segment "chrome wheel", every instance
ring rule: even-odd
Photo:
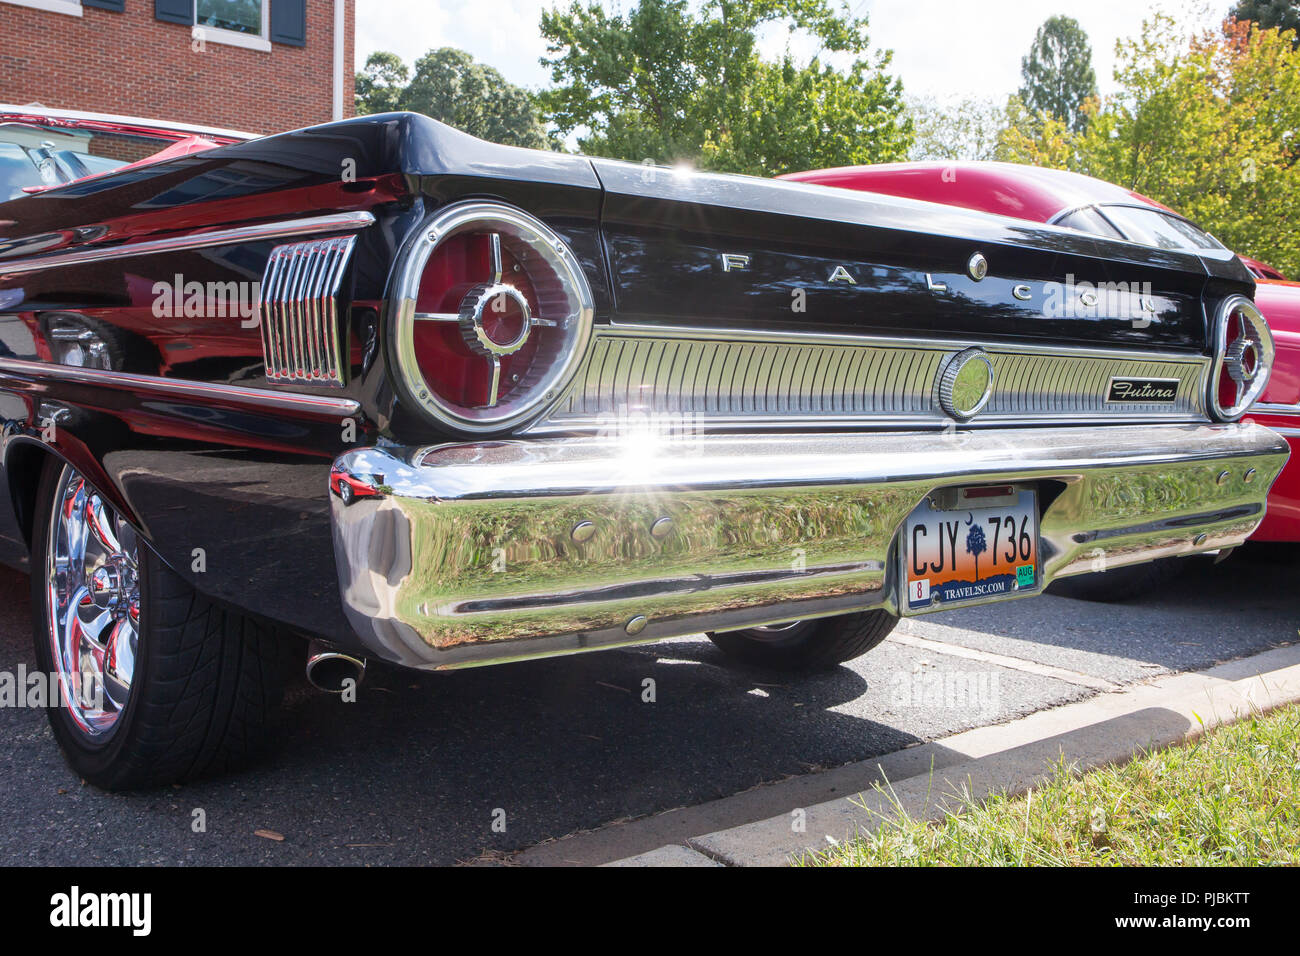
[[[815,621],[797,620],[771,625],[745,629],[735,632],[762,641],[777,641],[805,633],[815,626]]]
[[[74,469],[65,466],[57,484],[46,552],[46,584],[50,645],[61,692],[61,703],[81,731],[90,738],[105,739],[115,728],[129,700],[138,649],[140,616],[138,544],[136,534]]]

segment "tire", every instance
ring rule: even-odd
[[[340,498],[345,506],[349,506],[355,501],[355,492],[351,485],[345,481],[340,481]]]
[[[899,618],[882,610],[873,610],[820,619],[794,622],[770,627],[707,633],[708,638],[728,656],[746,664],[770,669],[794,672],[805,672],[829,669],[865,654],[884,640],[897,624]]]
[[[1153,595],[1164,585],[1182,573],[1187,564],[1181,558],[1165,558],[1151,562],[1062,578],[1049,585],[1047,593],[1062,597],[1102,603],[1119,603]]]
[[[51,458],[41,473],[33,531],[32,612],[36,658],[44,674],[56,674],[71,693],[51,692],[46,711],[55,737],[72,769],[87,782],[110,791],[159,786],[235,769],[256,756],[268,738],[267,728],[282,696],[286,642],[269,628],[211,603],[167,567],[73,468]],[[83,688],[99,686],[100,694],[76,695],[78,680]],[[102,665],[85,663],[97,659],[88,649],[103,646]],[[70,636],[98,634],[98,645]],[[50,560],[51,551],[60,556],[61,574]],[[53,617],[66,625],[56,633],[49,624]],[[66,505],[63,514],[55,516],[56,500]],[[72,673],[89,675],[83,682]]]

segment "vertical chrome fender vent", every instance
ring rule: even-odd
[[[278,246],[273,250],[265,271],[260,294],[260,322],[267,380],[271,382],[343,386],[346,381],[349,357],[344,304],[340,300],[340,288],[355,245],[354,235]]]

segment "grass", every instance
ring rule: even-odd
[[[1078,774],[1061,761],[1049,782],[1018,797],[995,796],[981,803],[965,797],[959,810],[932,823],[909,817],[886,789],[893,806],[877,830],[800,861],[804,865],[830,866],[1113,865],[1295,865],[1300,862],[1300,704],[1220,728],[1185,745],[1145,754],[1128,763]]]

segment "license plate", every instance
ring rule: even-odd
[[[1017,596],[1039,590],[1037,508],[1035,491],[1011,487],[946,489],[928,497],[905,519],[900,550],[904,596],[899,605],[905,614]]]

